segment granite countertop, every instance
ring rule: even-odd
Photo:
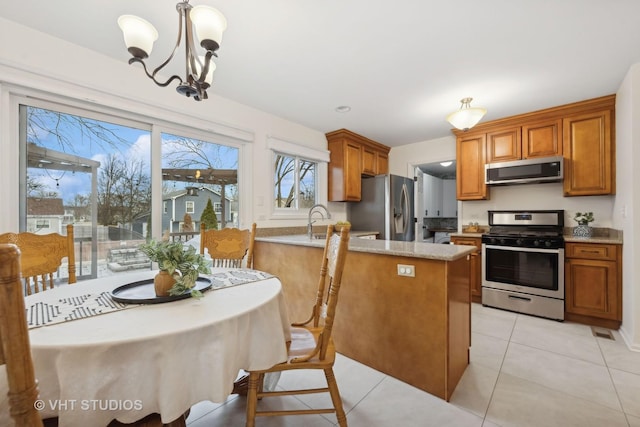
[[[623,240],[622,231],[608,228],[598,228],[594,227],[592,237],[584,238],[586,237],[575,237],[572,233],[572,228],[565,228],[564,233],[564,238],[565,242],[585,242],[592,243],[615,244],[622,244]]]
[[[565,228],[563,235],[565,242],[585,242],[592,243],[615,244],[623,244],[622,231],[608,228],[594,228],[593,236],[588,238],[582,237],[575,237],[572,233],[572,228]],[[482,232],[474,233],[465,232],[461,233],[451,233],[451,237],[460,237],[481,238],[483,234]]]
[[[447,261],[452,261],[472,253],[477,249],[471,246],[435,244],[431,243],[378,240],[371,240],[352,237],[349,242],[349,251],[372,253],[395,256],[401,256],[417,258],[423,258]],[[315,238],[311,239],[306,235],[288,235],[286,236],[256,237],[256,241],[263,242],[278,243],[303,246],[320,247],[324,247],[325,240],[321,238]]]
[[[376,235],[381,234],[377,231],[358,231],[350,230],[350,233],[351,237],[358,237],[365,236]]]
[[[464,232],[462,233],[456,232],[452,233],[451,232],[451,237],[464,237],[481,238],[484,233],[482,232]]]

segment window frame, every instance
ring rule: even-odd
[[[52,110],[57,112],[75,115],[149,131],[151,135],[151,217],[160,217],[163,213],[161,157],[162,153],[161,136],[163,132],[232,147],[238,149],[238,210],[241,224],[249,222],[252,218],[250,199],[250,189],[244,184],[251,181],[251,170],[245,166],[251,162],[251,144],[246,144],[254,139],[242,132],[213,122],[197,120],[187,116],[172,114],[170,118],[138,113],[144,110],[141,105],[127,103],[127,110],[110,106],[113,102],[107,102],[103,105],[97,105],[95,100],[84,101],[80,96],[73,98],[59,95],[54,92],[45,92],[40,90],[0,83],[0,94],[6,94],[5,102],[10,112],[7,116],[10,124],[9,141],[19,141],[19,110],[21,105]],[[21,229],[26,227],[26,215],[17,211],[4,219],[3,223],[10,224],[12,229]],[[16,189],[6,190],[6,194],[17,201],[19,206],[25,205],[19,202],[25,190],[16,185]],[[152,222],[151,238],[162,239],[162,231],[160,222]],[[19,183],[26,170],[26,158],[25,165],[16,168],[15,175]],[[21,143],[15,143],[16,154],[22,150]],[[177,123],[184,116],[184,123]],[[24,159],[24,155],[20,153],[19,158]]]
[[[330,159],[330,152],[327,150],[320,150],[303,145],[299,143],[287,141],[281,138],[271,136],[267,136],[267,146],[271,151],[271,177],[269,190],[270,218],[274,220],[283,219],[306,219],[308,216],[309,208],[277,208],[275,205],[275,170],[274,166],[278,155],[284,155],[315,163],[316,165],[315,188],[315,203],[327,204],[328,186],[328,163]],[[296,166],[296,185],[299,185],[299,179],[297,178],[298,170]]]
[[[186,200],[185,203],[185,213],[191,215],[193,215],[195,212],[195,202],[192,200]]]
[[[274,165],[278,156],[285,156],[293,159],[294,163],[294,199],[294,207],[281,207],[275,206],[274,192],[275,190],[275,169],[272,184],[272,190],[271,195],[275,212],[288,213],[308,212],[308,208],[301,207],[299,194],[301,193],[300,185],[301,181],[300,172],[300,164],[302,161],[315,164],[314,171],[314,181],[313,185],[314,189],[314,200],[313,204],[319,203],[318,182],[318,170],[319,162],[316,160],[306,158],[301,156],[289,154],[277,151],[274,151],[273,162]]]

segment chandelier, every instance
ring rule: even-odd
[[[226,18],[215,8],[203,5],[193,6],[189,4],[189,0],[185,0],[176,5],[176,9],[179,15],[179,24],[177,40],[174,48],[169,57],[150,73],[144,60],[148,58],[158,37],[158,31],[147,21],[134,15],[123,15],[118,18],[118,24],[123,32],[125,43],[129,52],[133,56],[129,60],[129,64],[138,63],[142,64],[146,75],[161,87],[166,87],[176,79],[179,83],[176,88],[177,92],[198,101],[208,98],[206,90],[211,86],[216,65],[212,60],[212,56],[218,57],[216,52],[220,46],[222,35],[227,26]],[[184,78],[174,75],[164,82],[158,80],[156,76],[173,58],[181,43],[184,35],[186,60]],[[202,48],[206,51],[203,56],[196,52],[194,40],[194,29]]]
[[[461,100],[461,105],[460,109],[448,115],[446,119],[451,125],[460,130],[467,131],[478,123],[486,113],[486,109],[480,108],[473,108],[469,105],[473,98],[468,97]]]

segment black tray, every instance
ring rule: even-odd
[[[185,299],[190,297],[190,291],[180,295],[170,296],[156,296],[155,291],[153,278],[145,280],[134,282],[124,285],[118,287],[111,292],[112,299],[118,302],[132,304],[156,304]],[[203,292],[211,288],[212,284],[210,279],[199,277],[196,281],[194,289]]]

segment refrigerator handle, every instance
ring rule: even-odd
[[[402,211],[404,226],[403,232],[407,232],[406,231],[410,225],[409,222],[409,218],[411,217],[411,213],[409,212],[410,206],[408,191],[406,183],[404,183],[402,187],[402,197],[403,207]]]

